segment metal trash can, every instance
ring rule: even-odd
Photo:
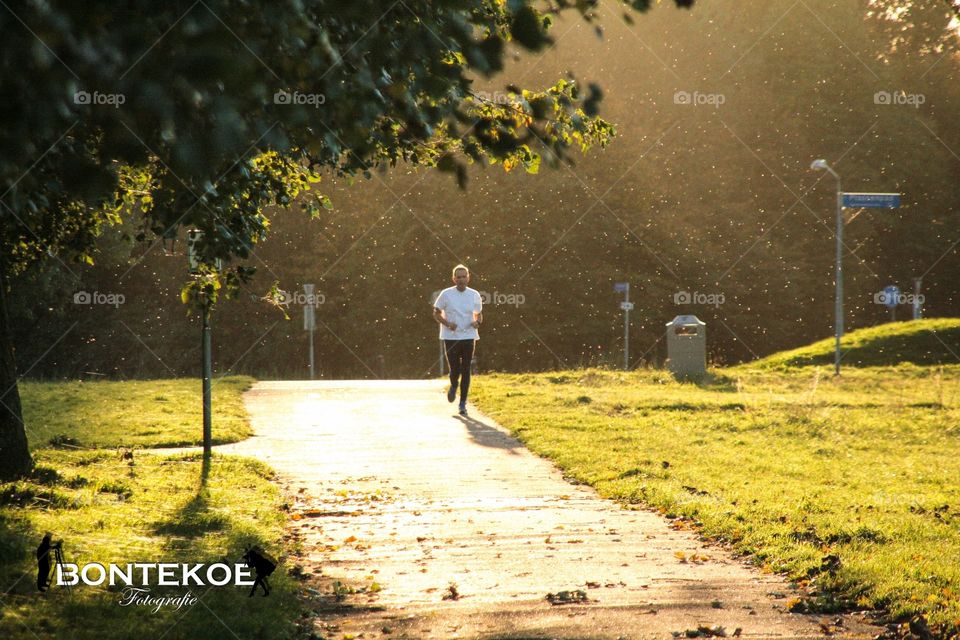
[[[666,324],[667,330],[667,348],[668,354],[667,367],[669,371],[679,378],[699,377],[706,374],[706,324],[693,315],[682,315],[676,317],[670,322]]]

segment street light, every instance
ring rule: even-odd
[[[836,283],[835,304],[835,374],[840,375],[840,342],[844,329],[843,302],[842,243],[843,226],[842,209],[842,190],[840,176],[829,165],[825,159],[816,159],[810,164],[811,169],[828,171],[836,180],[836,270],[835,279]]]

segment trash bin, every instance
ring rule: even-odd
[[[667,346],[668,356],[667,367],[669,371],[679,378],[696,377],[706,375],[706,324],[693,315],[682,315],[676,317],[670,322],[666,324],[667,330]]]

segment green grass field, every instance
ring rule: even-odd
[[[521,375],[487,375],[475,382],[474,397],[480,408],[510,429],[534,451],[555,461],[569,476],[595,486],[601,494],[639,508],[649,505],[698,529],[706,538],[725,542],[767,570],[781,572],[812,590],[812,598],[796,606],[826,611],[863,607],[885,609],[893,620],[922,614],[945,635],[960,629],[960,365],[848,368],[836,379],[830,367],[770,367],[768,363],[714,371],[702,384],[675,382],[667,372],[641,371],[627,373],[593,370]]]
[[[269,597],[246,598],[250,587],[153,587],[152,594],[180,595],[190,589],[201,601],[182,609],[120,606],[120,587],[54,587],[46,593],[37,592],[35,550],[46,530],[64,541],[64,561],[78,564],[156,562],[191,563],[240,562],[246,544],[256,544],[279,558],[292,549],[283,539],[285,512],[271,469],[256,461],[239,457],[214,455],[208,467],[199,454],[165,455],[134,448],[132,463],[115,448],[156,445],[195,444],[200,441],[199,388],[195,381],[27,383],[20,386],[37,467],[30,478],[0,486],[0,580],[5,592],[0,598],[0,638],[23,639],[217,638],[289,638],[295,634],[294,622],[300,614],[296,583],[282,563],[270,579],[273,590]],[[249,430],[240,395],[252,383],[249,378],[224,379],[215,386],[215,434],[218,441],[241,439]]]
[[[118,381],[21,382],[20,389],[28,438],[32,449],[56,444],[73,448],[168,447],[202,445],[202,409],[200,399],[200,381],[193,379],[170,380]],[[212,386],[215,423],[213,433],[213,444],[222,444],[242,440],[252,435],[241,396],[252,384],[253,378],[239,376],[216,379]]]

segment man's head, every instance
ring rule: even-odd
[[[452,275],[452,279],[458,290],[464,290],[470,279],[469,269],[464,264],[459,264],[453,268]]]

